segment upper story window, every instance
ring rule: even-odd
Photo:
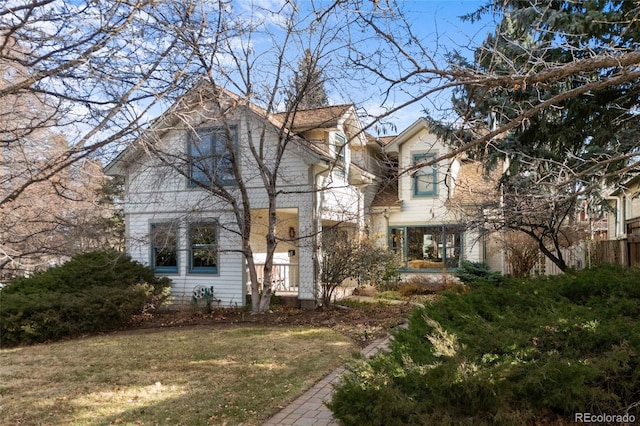
[[[339,175],[344,176],[348,166],[349,157],[347,152],[348,148],[345,135],[341,133],[334,133],[334,144],[336,163],[335,170]]]
[[[232,155],[237,146],[237,130],[236,126],[230,126],[231,133],[228,137],[225,127],[216,127],[198,130],[197,133],[189,138],[188,148],[189,162],[189,176],[191,184],[195,184],[210,185],[214,183],[222,185],[231,185],[235,183],[235,175],[233,170]]]
[[[437,195],[437,164],[433,164],[433,165],[420,168],[414,173],[412,178],[413,182],[413,195],[416,197],[431,197]],[[413,164],[416,164],[433,160],[436,158],[436,154],[431,153],[427,154],[413,154]]]
[[[175,223],[155,223],[150,225],[151,255],[151,267],[155,272],[164,273],[178,273],[178,242]]]

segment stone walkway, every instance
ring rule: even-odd
[[[305,393],[264,423],[263,426],[277,426],[284,425],[307,426],[319,426],[338,425],[338,423],[334,420],[331,411],[323,404],[330,399],[333,389],[332,384],[337,382],[341,374],[346,370],[343,365],[321,380]],[[389,336],[375,341],[362,350],[364,356],[369,357],[388,346]]]

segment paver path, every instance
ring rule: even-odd
[[[262,426],[277,426],[284,425],[307,426],[317,426],[338,425],[338,423],[334,420],[331,411],[323,404],[330,399],[333,389],[332,384],[337,382],[341,374],[345,371],[345,367],[343,366],[337,369],[314,385],[314,386],[283,409],[270,419],[265,422]],[[375,341],[362,350],[363,356],[369,357],[388,346],[389,336]]]

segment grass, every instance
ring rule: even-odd
[[[51,344],[0,350],[0,424],[46,425],[139,425],[203,425],[207,424],[244,425],[259,425],[303,391],[344,361],[357,348],[345,337],[328,329],[300,328],[238,327],[223,329],[196,327],[185,329],[175,329],[113,334]]]

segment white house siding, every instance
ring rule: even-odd
[[[362,200],[360,196],[360,192],[356,187],[350,186],[346,183],[343,177],[337,176],[334,171],[331,176],[321,177],[318,187],[323,188],[318,192],[319,204],[319,209],[322,220],[327,220],[341,222],[360,223],[362,220]]]
[[[149,234],[151,224],[172,222],[176,226],[178,243],[178,274],[166,274],[173,282],[171,290],[174,304],[178,305],[190,302],[193,289],[198,285],[213,286],[216,298],[221,299],[221,304],[227,306],[244,305],[243,271],[244,262],[240,253],[230,251],[238,248],[240,241],[236,235],[226,232],[218,226],[218,272],[214,274],[194,274],[188,272],[187,230],[189,222],[195,222],[211,220],[221,223],[230,222],[229,212],[210,211],[201,211],[197,214],[186,218],[183,212],[173,211],[157,212],[153,213],[145,212],[128,213],[126,219],[129,226],[127,230],[127,249],[132,258],[146,265],[151,261]]]
[[[178,227],[179,265],[178,274],[166,275],[173,280],[172,293],[176,302],[188,302],[195,287],[199,285],[214,286],[215,297],[221,299],[221,306],[243,305],[246,285],[245,262],[241,254],[233,251],[242,246],[239,237],[232,232],[226,231],[222,227],[235,227],[236,221],[227,204],[217,201],[204,190],[188,186],[187,178],[171,168],[160,164],[158,160],[141,151],[135,163],[130,164],[127,171],[125,203],[127,250],[134,259],[148,265],[151,259],[149,237],[150,223],[175,222]],[[294,209],[298,211],[299,235],[313,235],[312,187],[309,183],[310,167],[304,160],[302,150],[292,143],[282,160],[279,179],[281,193],[277,199],[277,207]],[[218,221],[218,273],[205,275],[190,274],[187,270],[187,223],[206,219]],[[268,197],[258,177],[256,163],[242,146],[247,137],[248,126],[258,126],[259,121],[249,120],[238,120],[238,142],[243,161],[243,178],[249,181],[249,197],[253,209],[268,209]],[[313,245],[300,243],[298,250],[299,276],[300,281],[299,298],[313,300],[315,296],[314,285]],[[162,142],[167,152],[186,152],[187,135],[185,131],[173,130],[164,136]],[[252,134],[261,134],[255,127]]]

